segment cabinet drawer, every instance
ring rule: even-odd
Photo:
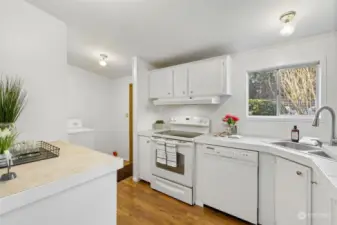
[[[193,205],[193,196],[192,189],[169,181],[155,176],[153,176],[151,182],[151,188],[166,194],[191,205]]]

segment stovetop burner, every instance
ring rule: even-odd
[[[158,132],[155,134],[170,136],[180,137],[187,138],[194,138],[199,136],[203,134],[201,133],[192,132],[180,131],[173,130],[169,130],[167,131]]]

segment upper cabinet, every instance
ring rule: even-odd
[[[177,67],[173,68],[174,80],[174,97],[184,97],[188,96],[188,68],[185,66],[179,66],[181,67]]]
[[[227,74],[226,73],[226,63],[225,59],[221,58],[214,58],[216,59],[211,59],[197,62],[190,64],[188,68],[189,82],[189,96],[213,96],[226,94],[226,86],[228,82],[226,78]]]
[[[149,79],[150,81],[149,86],[150,90],[149,91],[150,98],[169,98],[173,97],[173,71],[170,67],[165,69],[155,70],[150,72]]]
[[[208,97],[215,96],[230,95],[230,85],[229,81],[231,60],[229,56],[223,56],[185,64],[167,68],[155,70],[150,72],[150,99],[181,98],[187,98],[192,99],[196,97]]]

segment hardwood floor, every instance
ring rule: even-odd
[[[118,183],[117,190],[118,188],[117,207],[118,205],[117,214],[117,225],[187,225],[246,225],[249,224],[209,208],[203,208],[196,206],[190,206],[151,189],[148,184],[143,182],[134,183],[131,177]]]

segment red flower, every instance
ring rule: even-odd
[[[227,122],[229,118],[233,117],[229,114],[227,114],[223,119],[224,122]]]
[[[239,118],[236,116],[232,116],[232,118],[235,122],[239,121]]]
[[[238,120],[239,122],[239,117],[229,114],[227,114],[223,119],[223,121],[228,123],[229,125],[233,125],[231,124],[235,125]]]
[[[118,154],[115,150],[113,153],[113,156],[117,157],[118,155]]]

